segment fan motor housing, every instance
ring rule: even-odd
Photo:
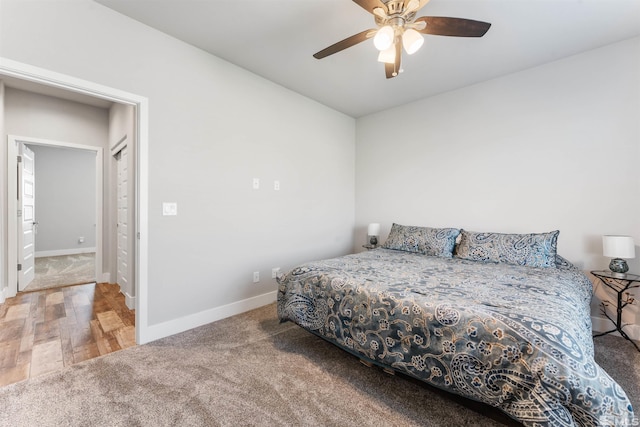
[[[386,4],[389,16],[390,15],[403,13],[402,12],[404,9],[404,1],[402,0],[391,0],[386,3]]]
[[[416,14],[415,10],[404,15],[403,14],[406,8],[404,0],[391,0],[385,3],[387,10],[386,17],[382,17],[378,15],[374,15],[376,24],[380,27],[387,25],[390,25],[394,27],[403,27],[408,22],[412,22],[415,18]]]

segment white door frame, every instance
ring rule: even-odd
[[[11,267],[17,265],[18,235],[18,221],[17,217],[18,203],[17,187],[18,147],[20,143],[34,145],[63,148],[72,148],[96,152],[95,169],[96,186],[95,191],[95,209],[96,221],[95,230],[96,252],[94,267],[96,281],[100,282],[103,272],[103,252],[102,248],[103,234],[103,148],[99,147],[49,140],[45,139],[8,135],[7,153],[8,213],[7,217],[8,229],[8,252],[7,256],[8,262],[8,286],[7,297],[14,297],[18,289],[17,270]]]
[[[137,234],[135,256],[136,260],[135,267],[136,304],[135,317],[136,343],[142,344],[153,340],[149,333],[148,314],[148,151],[149,140],[148,135],[149,121],[148,117],[149,103],[147,98],[92,82],[0,57],[0,78],[7,76],[38,83],[115,102],[134,106],[135,114],[136,148],[135,189],[136,228]],[[1,287],[12,286],[4,283]]]

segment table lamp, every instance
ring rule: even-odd
[[[375,246],[378,244],[378,239],[380,232],[380,224],[378,223],[372,223],[368,225],[368,241],[370,245]]]
[[[625,259],[631,259],[635,258],[635,247],[633,238],[629,236],[613,235],[603,235],[603,255],[612,258],[608,268],[613,272],[620,273],[625,273],[629,270],[628,265]]]

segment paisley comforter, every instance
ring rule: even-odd
[[[495,407],[528,426],[568,426],[631,425],[634,421],[632,407],[624,391],[594,360],[590,313],[592,286],[586,276],[564,259],[558,256],[558,268],[540,268],[476,262],[453,258],[442,258],[384,249],[304,264],[278,278],[278,315],[282,321],[290,320],[361,358],[422,380],[432,385]]]

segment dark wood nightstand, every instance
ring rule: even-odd
[[[602,283],[617,293],[617,304],[616,309],[617,315],[616,320],[612,319],[607,312],[606,308],[610,301],[602,301],[601,312],[615,325],[614,329],[594,335],[596,337],[618,331],[622,337],[630,341],[639,352],[640,349],[636,343],[628,337],[628,336],[623,330],[622,318],[622,311],[628,305],[634,303],[634,298],[629,294],[628,290],[640,287],[640,275],[619,273],[608,271],[591,271],[591,274],[598,278]]]

